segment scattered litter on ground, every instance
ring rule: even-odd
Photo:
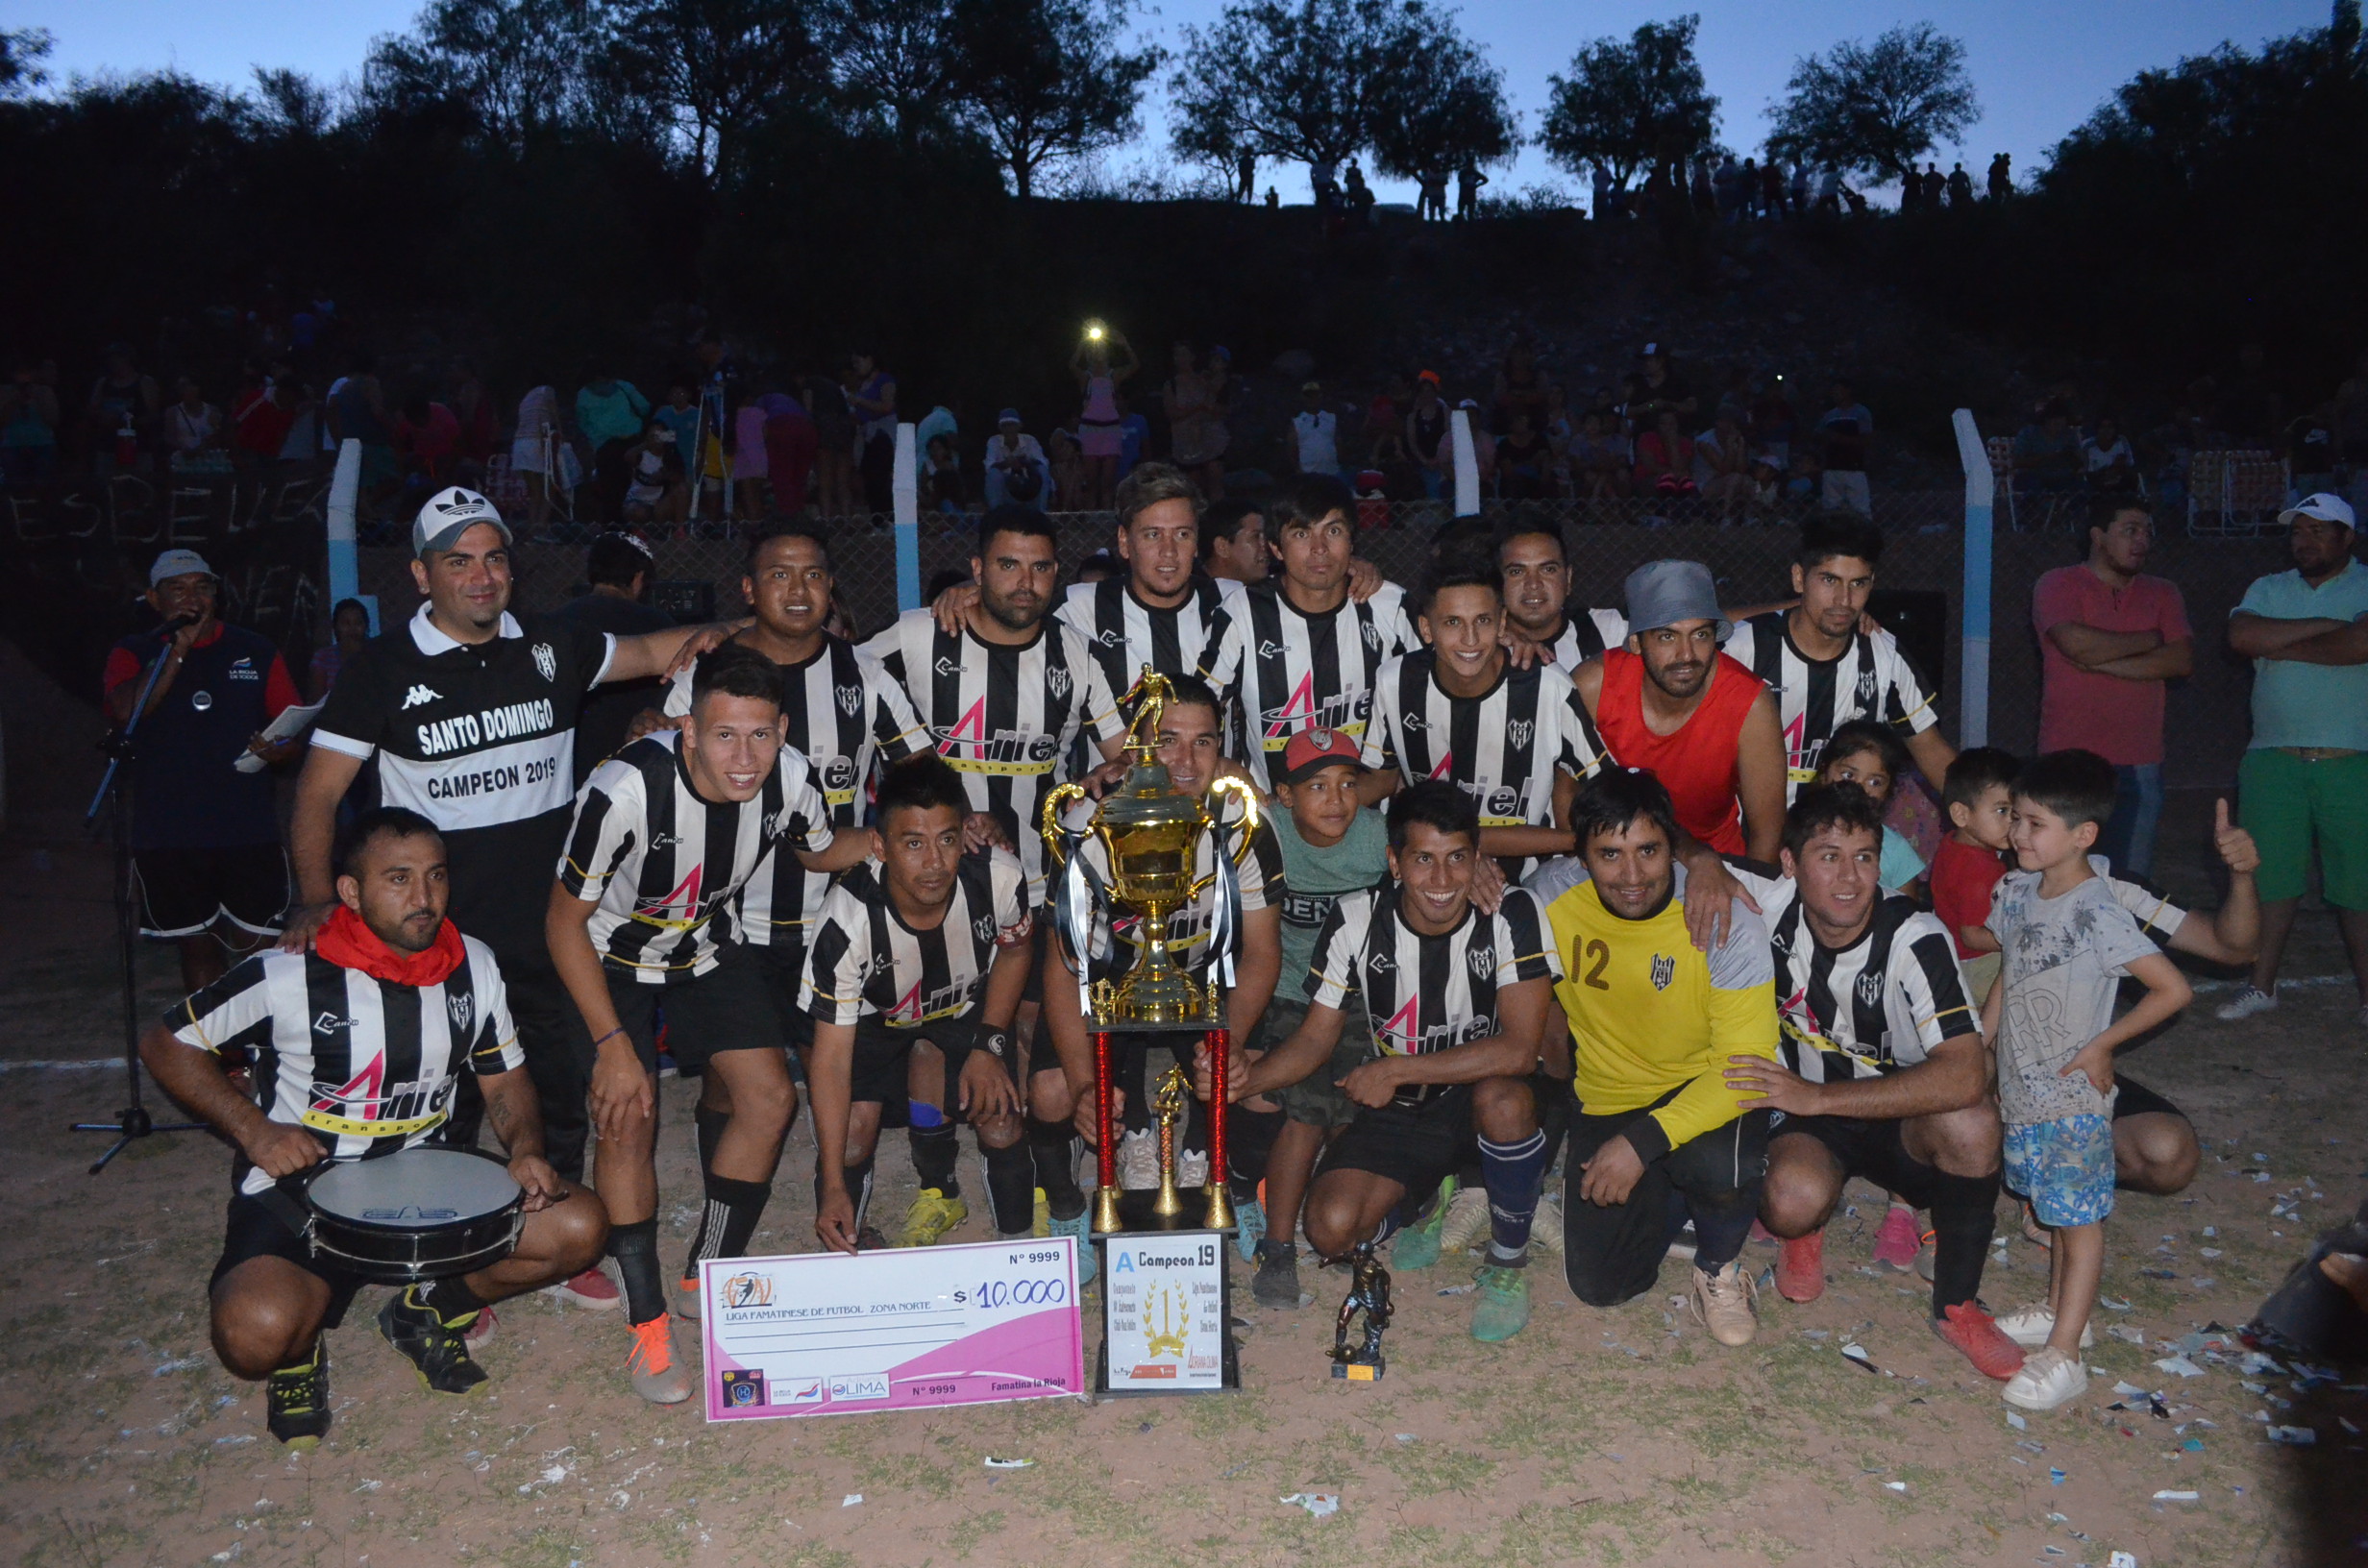
[[[2155,1492],[2153,1500],[2158,1502],[2195,1502],[2200,1500],[2200,1493],[2193,1490],[2179,1490],[2165,1489]]]
[[[1301,1507],[1316,1518],[1326,1517],[1338,1511],[1341,1497],[1337,1492],[1309,1491],[1288,1495],[1277,1500],[1282,1504]]]
[[[2154,1365],[2158,1368],[2183,1378],[2201,1377],[2205,1375],[2205,1368],[2188,1359],[2187,1355],[2182,1354],[2154,1361]]]
[[[861,1505],[865,1502],[864,1494],[858,1492],[846,1494],[843,1498],[842,1507],[847,1507]]]
[[[1871,1374],[1880,1375],[1880,1369],[1863,1347],[1853,1340],[1840,1346],[1840,1353],[1843,1357]]]
[[[984,1466],[989,1469],[1005,1470],[1017,1470],[1032,1467],[1036,1461],[1028,1458],[1005,1458],[989,1455],[984,1458]]]
[[[2051,1467],[2049,1474],[2052,1485],[2060,1486],[2067,1478],[2067,1472],[2060,1468]]]
[[[2006,1420],[2010,1427],[2017,1431],[2028,1431],[2028,1425],[2027,1419],[2018,1413],[2010,1411],[2006,1413]]]
[[[2286,1446],[2315,1446],[2318,1437],[2315,1430],[2307,1427],[2271,1425],[2266,1434],[2271,1442]]]

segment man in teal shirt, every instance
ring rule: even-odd
[[[2294,570],[2257,578],[2232,615],[2228,639],[2232,650],[2254,660],[2253,734],[2238,775],[2241,823],[2258,845],[2262,934],[2251,982],[2216,1013],[2231,1021],[2277,1007],[2276,976],[2306,884],[2313,841],[2318,845],[2323,894],[2335,914],[2359,992],[2359,1024],[2368,1028],[2368,571],[2354,557],[2355,517],[2351,506],[2334,495],[2318,492],[2280,516],[2289,527]]]
[[[647,398],[631,383],[604,374],[589,380],[577,394],[575,407],[577,428],[594,455],[596,479],[594,522],[617,522],[629,478],[626,449],[640,438],[653,409]],[[693,454],[684,453],[687,465]]]
[[[1339,896],[1376,886],[1387,872],[1387,829],[1378,812],[1359,807],[1358,785],[1364,774],[1358,741],[1336,729],[1307,728],[1294,735],[1283,751],[1275,788],[1282,810],[1270,818],[1284,865],[1280,976],[1254,1046],[1261,1052],[1281,1045],[1305,1019],[1317,938]],[[1300,1296],[1295,1237],[1307,1187],[1327,1137],[1353,1119],[1356,1108],[1336,1083],[1374,1054],[1358,1001],[1345,1003],[1351,1013],[1329,1068],[1277,1091],[1287,1120],[1277,1133],[1267,1164],[1265,1210],[1269,1235],[1257,1245],[1253,1295],[1263,1306],[1296,1309]]]

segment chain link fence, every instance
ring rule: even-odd
[[[1717,578],[1723,602],[1739,606],[1788,598],[1796,515],[1751,514],[1722,525],[1714,503],[1690,500],[1520,502],[1517,509],[1557,520],[1566,542],[1577,603],[1618,606],[1625,575],[1647,560],[1674,556],[1704,560]],[[2197,672],[2172,688],[2167,730],[2168,782],[2174,786],[2227,786],[2248,737],[2249,669],[2228,654],[2219,627],[2253,577],[2289,566],[2282,537],[2200,539],[2165,530],[2147,568],[2181,586],[2197,637]],[[1873,513],[1887,536],[1876,604],[1936,687],[1945,734],[1961,734],[1962,494],[1951,491],[1877,494]],[[2033,586],[2042,573],[2082,559],[2085,540],[2074,531],[2018,532],[2002,527],[1993,539],[1990,742],[2026,755],[2035,748],[2041,661],[2029,615]],[[658,600],[685,620],[739,613],[748,524],[712,524],[656,542]],[[826,522],[840,595],[860,635],[877,630],[897,614],[894,533],[883,519],[850,518]],[[1390,579],[1413,587],[1422,581],[1433,538],[1453,518],[1445,502],[1374,504],[1365,512],[1356,549]],[[518,607],[548,612],[586,590],[581,543],[521,543],[514,551]],[[921,580],[949,570],[967,573],[974,542],[975,516],[924,514],[921,525]],[[360,581],[390,616],[407,613],[417,597],[404,551],[364,547]],[[1056,514],[1064,574],[1114,542],[1115,517],[1109,513]],[[1501,521],[1517,503],[1489,502],[1482,519]]]

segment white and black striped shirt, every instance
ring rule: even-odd
[[[1623,611],[1607,608],[1589,608],[1566,614],[1563,630],[1549,646],[1550,657],[1566,670],[1573,670],[1588,659],[1599,656],[1609,649],[1623,647],[1629,630]]]
[[[1373,704],[1373,680],[1384,662],[1421,647],[1404,609],[1402,588],[1386,583],[1363,604],[1348,599],[1333,611],[1311,615],[1294,605],[1279,580],[1271,579],[1249,586],[1226,604],[1201,674],[1227,702],[1236,720],[1234,750],[1265,791],[1291,737],[1306,727],[1323,727],[1362,738]]]
[[[381,1158],[425,1141],[447,1118],[460,1068],[492,1075],[524,1064],[491,948],[464,935],[465,959],[441,983],[417,988],[381,981],[312,953],[263,952],[241,961],[217,981],[166,1011],[164,1024],[183,1043],[213,1053],[238,1047],[253,1050],[255,1100],[269,1119],[310,1129],[333,1161]],[[251,1195],[272,1188],[272,1178],[241,1158],[237,1163],[240,1190]]]
[[[784,685],[783,745],[804,757],[835,827],[852,827],[863,821],[867,788],[874,767],[915,753],[927,744],[919,720],[902,689],[869,653],[832,636],[814,656],[800,664],[780,667]],[[793,961],[831,885],[830,875],[807,870],[794,855],[776,854],[767,869],[745,885],[731,918],[734,939],[750,946],[779,947]],[[667,694],[664,710],[671,717],[689,713],[693,672],[684,671]]]
[[[1163,675],[1193,675],[1201,669],[1215,644],[1223,607],[1238,600],[1244,585],[1196,574],[1185,600],[1171,609],[1147,605],[1134,595],[1129,577],[1118,576],[1070,586],[1058,607],[1057,616],[1082,638],[1093,654],[1112,694],[1112,706],[1133,687],[1147,664]]]
[[[897,912],[875,865],[852,869],[830,890],[809,944],[798,1005],[820,1021],[851,1025],[869,1016],[892,1029],[912,1029],[936,1019],[964,1016],[976,1005],[998,950],[1028,942],[1032,927],[1024,876],[1016,857],[999,847],[963,856],[942,921],[932,929],[916,930]]]
[[[1462,922],[1446,934],[1418,934],[1400,919],[1400,889],[1392,884],[1340,897],[1319,935],[1305,992],[1315,1004],[1343,1010],[1351,995],[1362,998],[1375,1048],[1385,1054],[1415,1055],[1442,1051],[1500,1033],[1499,989],[1523,981],[1559,978],[1562,971],[1538,900],[1523,888],[1508,888],[1493,917],[1470,907]],[[1443,1086],[1407,1086],[1395,1096],[1402,1104],[1419,1104]]]
[[[556,875],[571,896],[599,905],[589,919],[589,936],[607,968],[650,985],[707,973],[730,922],[714,919],[752,877],[769,873],[768,857],[826,849],[834,836],[827,807],[800,754],[785,747],[756,796],[744,803],[709,803],[696,793],[672,730],[633,742],[597,767],[578,798],[574,823]]]
[[[1743,664],[1777,693],[1788,761],[1788,800],[1801,784],[1814,780],[1827,741],[1840,724],[1862,718],[1890,723],[1904,734],[1919,733],[1937,723],[1934,700],[1890,631],[1854,632],[1844,651],[1832,660],[1813,660],[1800,650],[1789,635],[1787,611],[1769,611],[1739,623],[1722,650]]]
[[[940,630],[929,609],[908,611],[863,646],[904,689],[937,750],[964,776],[973,809],[991,815],[1010,837],[1029,882],[1031,903],[1041,903],[1046,859],[1038,821],[1045,796],[1067,776],[1071,742],[1082,727],[1098,741],[1114,740],[1124,732],[1103,673],[1078,634],[1057,619],[1044,621],[1028,645],[990,645],[966,628],[951,637]]]
[[[1951,936],[1938,919],[1901,894],[1887,894],[1878,901],[1866,930],[1845,949],[1821,946],[1807,922],[1795,881],[1739,872],[1761,909],[1769,936],[1775,976],[1782,1056],[1786,1066],[1809,1082],[1831,1083],[1872,1078],[1924,1062],[1945,1039],[1978,1034],[1978,1017],[1967,997]]]
[[[1566,668],[1540,663],[1523,672],[1507,664],[1494,687],[1479,698],[1453,698],[1435,679],[1435,653],[1426,648],[1383,665],[1377,676],[1377,696],[1364,739],[1362,760],[1368,768],[1399,772],[1411,783],[1432,778],[1449,778],[1476,799],[1483,826],[1551,825],[1556,771],[1591,777],[1605,762],[1604,747]]]
[[[1282,855],[1270,821],[1262,817],[1244,852],[1238,825],[1202,833],[1195,845],[1193,873],[1195,883],[1207,883],[1190,902],[1174,911],[1169,919],[1168,943],[1170,958],[1180,968],[1196,971],[1207,968],[1214,956],[1208,941],[1218,906],[1214,875],[1217,854],[1240,855],[1236,871],[1244,914],[1279,904],[1284,894],[1285,877]],[[1111,882],[1108,853],[1100,838],[1071,839],[1071,852],[1082,855],[1105,887]],[[1097,803],[1079,800],[1064,820],[1072,828],[1082,829],[1091,820]],[[1117,938],[1135,944],[1137,918],[1122,910],[1114,922]],[[1210,806],[1232,824],[1239,811],[1233,801],[1211,798]],[[1092,957],[1098,961],[1107,955],[1103,931],[1095,931]]]

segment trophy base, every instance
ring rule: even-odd
[[[1369,1362],[1360,1361],[1348,1362],[1333,1361],[1331,1370],[1333,1379],[1369,1383],[1381,1381],[1386,1371],[1386,1359]]]
[[[1233,1327],[1233,1283],[1227,1254],[1232,1227],[1215,1229],[1200,1223],[1204,1203],[1201,1192],[1186,1189],[1186,1213],[1164,1217],[1154,1213],[1157,1189],[1128,1189],[1118,1194],[1121,1227],[1116,1233],[1096,1235],[1092,1241],[1101,1249],[1100,1321],[1095,1343],[1093,1395],[1096,1400],[1232,1392],[1242,1388],[1239,1350]],[[1130,1375],[1122,1368],[1114,1386],[1111,1323],[1111,1243],[1127,1243],[1147,1235],[1167,1237],[1205,1237],[1214,1249],[1213,1262],[1202,1271],[1205,1286],[1216,1291],[1220,1364],[1215,1379],[1196,1383],[1180,1378],[1169,1383]]]

